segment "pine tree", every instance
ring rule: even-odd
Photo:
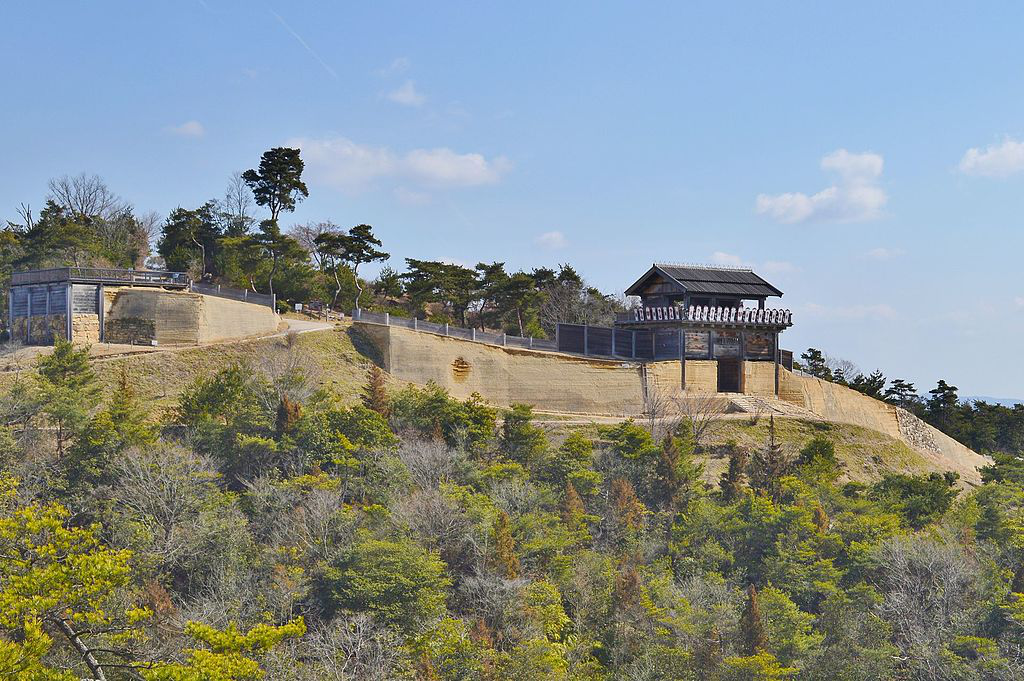
[[[694,461],[693,455],[694,445],[692,437],[687,437],[688,433],[683,433],[679,436],[667,435],[663,441],[658,456],[652,488],[657,501],[663,510],[673,512],[679,508],[684,508],[697,489],[704,469],[703,465]]]
[[[106,408],[94,415],[78,435],[63,462],[66,476],[71,488],[111,483],[111,465],[117,456],[128,448],[149,445],[155,442],[158,434],[155,426],[148,421],[148,414],[139,402],[135,388],[127,369],[121,368],[117,378],[117,388],[112,394]]]
[[[291,401],[286,394],[282,397],[278,406],[276,417],[276,430],[279,438],[290,433],[301,418],[302,408],[300,403]]]
[[[36,365],[40,396],[44,412],[55,428],[57,456],[63,455],[68,440],[76,436],[88,423],[90,414],[99,394],[99,389],[95,375],[89,364],[89,348],[76,348],[71,342],[58,338],[55,342],[53,352],[41,358]]]
[[[500,573],[507,579],[516,579],[520,574],[520,564],[515,552],[515,545],[510,528],[510,518],[507,512],[501,510],[494,522],[494,529],[496,545],[495,550],[495,556]]]
[[[505,413],[502,425],[501,449],[510,460],[529,466],[539,462],[547,451],[548,445],[547,439],[543,430],[532,423],[533,419],[532,407],[524,404],[513,404],[511,409]]]
[[[747,449],[732,442],[729,448],[729,461],[727,471],[723,473],[719,482],[723,500],[727,502],[732,502],[736,500],[742,495],[744,482],[749,461],[749,454]]]
[[[827,514],[819,502],[814,508],[814,524],[821,533],[827,532],[830,522]]]
[[[714,624],[705,639],[699,642],[694,653],[694,659],[698,681],[710,681],[716,677],[716,671],[723,661],[723,644],[721,632]]]
[[[740,630],[745,655],[754,655],[765,647],[766,639],[758,598],[757,588],[752,584],[747,588],[747,598],[740,624]]]
[[[391,401],[386,388],[386,376],[380,367],[375,364],[371,364],[367,376],[367,383],[363,386],[361,399],[364,406],[387,418],[391,415]]]
[[[659,458],[655,468],[655,475],[653,486],[656,500],[663,510],[670,511],[674,509],[682,484],[681,475],[679,469],[679,449],[674,437],[670,435],[665,437],[659,453]]]
[[[624,478],[617,478],[612,482],[611,489],[612,503],[616,520],[625,528],[631,530],[637,530],[641,525],[642,520],[647,511],[637,495],[635,489],[631,483]]]
[[[813,348],[809,348],[806,352],[801,354],[801,369],[815,377],[830,381],[834,379],[833,372],[829,369],[826,359],[820,350]]]
[[[564,524],[571,530],[575,531],[581,529],[584,523],[583,518],[585,514],[585,508],[583,502],[574,485],[570,482],[566,482],[565,495],[561,505],[561,516]]]
[[[781,445],[776,438],[774,416],[771,416],[769,426],[769,438],[765,446],[756,452],[752,460],[750,468],[750,481],[753,488],[778,501],[781,495],[781,478],[789,472],[790,462],[785,455]]]
[[[106,410],[109,415],[118,435],[120,449],[132,445],[150,444],[156,439],[156,430],[149,420],[149,414],[139,400],[134,380],[126,368],[121,366],[117,379],[117,387]]]

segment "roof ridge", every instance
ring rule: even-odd
[[[682,267],[698,269],[713,270],[742,271],[740,272],[753,272],[753,269],[749,267],[737,266],[690,263],[660,262],[656,262],[652,264],[656,267]]]

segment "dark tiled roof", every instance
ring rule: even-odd
[[[630,288],[636,287],[652,273],[660,271],[683,286],[688,293],[694,294],[753,297],[783,296],[782,292],[773,286],[749,269],[686,265],[655,264],[649,272]]]

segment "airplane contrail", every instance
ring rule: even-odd
[[[326,71],[336,80],[340,80],[336,71],[320,57],[304,39],[293,29],[289,25],[278,13],[273,10],[269,10],[278,21],[304,48],[313,58],[317,60]]]

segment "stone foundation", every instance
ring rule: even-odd
[[[33,345],[52,345],[55,338],[66,338],[66,314],[53,314],[29,317],[16,317],[12,323],[12,340]]]
[[[125,317],[106,320],[104,338],[106,343],[151,345],[153,341],[157,340],[155,320],[136,317]]]
[[[72,340],[77,343],[84,343],[88,344],[100,342],[100,327],[99,316],[95,314],[80,314],[72,314]]]

